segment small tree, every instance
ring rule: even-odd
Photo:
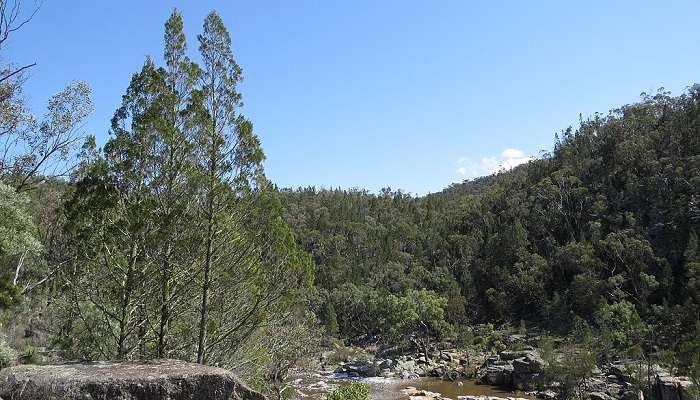
[[[298,310],[285,315],[274,321],[264,334],[266,338],[265,351],[269,358],[265,371],[265,385],[273,398],[277,400],[289,398],[291,386],[286,382],[293,367],[301,365],[315,355],[321,345],[321,331],[318,321],[311,312]]]
[[[693,359],[691,367],[689,371],[689,375],[692,382],[691,390],[694,398],[696,399],[700,399],[700,352],[698,352],[693,355]]]
[[[322,322],[325,327],[328,334],[332,336],[336,336],[339,332],[339,330],[335,308],[331,300],[327,299],[325,303],[321,314],[321,318]]]
[[[2,369],[12,365],[16,361],[17,355],[14,349],[9,346],[4,335],[0,334],[0,369]]]
[[[610,349],[610,351],[619,355],[626,354],[632,349],[642,343],[648,332],[648,327],[641,318],[632,303],[623,300],[619,302],[603,306],[596,315],[596,321],[600,329],[604,345]]]
[[[0,306],[6,307],[14,303],[21,291],[17,286],[21,277],[22,270],[27,258],[39,254],[43,248],[36,237],[36,229],[29,210],[30,198],[24,194],[16,193],[14,189],[0,182],[0,219],[1,223],[0,228],[0,267],[2,271],[11,271],[5,276],[0,276]]]
[[[400,339],[410,338],[424,353],[427,362],[429,358],[429,345],[435,339],[445,336],[451,331],[451,327],[445,319],[445,309],[448,301],[431,290],[414,290],[408,289],[404,296],[389,295],[387,301],[389,305],[387,315],[392,319],[388,322],[390,335]]]
[[[682,365],[685,361],[685,368],[692,383],[691,389],[695,398],[696,399],[700,399],[700,321],[698,321],[694,331],[691,335],[691,339],[682,344],[680,354],[685,354],[687,358],[687,361],[682,358],[679,360]]]
[[[650,379],[651,371],[647,358],[640,346],[634,346],[628,353],[632,361],[626,365],[626,370],[630,377],[630,382],[635,393],[642,399],[645,392],[651,385]]]
[[[593,375],[593,370],[596,365],[596,355],[593,349],[593,343],[587,341],[580,344],[567,343],[555,349],[554,340],[546,335],[542,340],[540,346],[545,364],[545,381],[556,390],[558,399],[565,400],[576,398],[580,400],[584,399],[589,380]]]

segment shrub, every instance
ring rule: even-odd
[[[0,369],[5,368],[12,365],[16,361],[17,355],[14,349],[11,348],[7,342],[4,335],[0,334]]]
[[[369,388],[366,383],[354,382],[347,386],[343,386],[339,387],[327,395],[327,400],[368,400]]]
[[[596,319],[601,331],[603,341],[606,347],[611,347],[614,353],[621,354],[626,354],[631,351],[644,340],[648,331],[648,327],[641,318],[637,312],[633,304],[624,300],[620,302],[602,306],[596,315]]]
[[[327,363],[332,364],[337,364],[341,362],[348,362],[352,360],[364,360],[369,359],[369,356],[359,348],[351,346],[346,346],[340,341],[338,340],[333,343],[334,351],[330,354],[326,360]]]
[[[496,339],[493,343],[491,350],[493,354],[497,354],[507,349],[507,347],[500,339]]]
[[[32,346],[28,346],[20,353],[19,359],[22,364],[41,364],[42,360],[41,355],[37,352],[36,348]]]
[[[471,327],[464,326],[458,328],[456,339],[456,343],[458,347],[465,349],[476,344],[476,338],[473,331]]]
[[[693,362],[690,369],[689,373],[692,383],[691,387],[692,393],[695,399],[700,399],[700,353],[693,354]]]
[[[589,381],[593,375],[593,370],[596,365],[596,354],[593,350],[591,341],[579,344],[567,343],[555,348],[554,339],[545,335],[541,338],[540,347],[545,366],[545,380],[557,393],[557,398],[561,400],[575,399],[584,400]]]

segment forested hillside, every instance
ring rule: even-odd
[[[695,338],[700,310],[700,250],[697,239],[700,228],[700,87],[694,86],[679,98],[666,93],[642,96],[642,101],[583,121],[577,129],[567,129],[557,136],[552,153],[508,172],[451,186],[444,191],[418,198],[387,189],[376,195],[361,191],[300,189],[281,191],[287,217],[299,244],[311,254],[316,264],[316,281],[322,296],[319,312],[330,330],[350,339],[368,335],[390,335],[393,311],[383,299],[389,295],[404,297],[413,290],[428,289],[447,302],[439,307],[450,324],[489,322],[522,324],[565,334],[581,324],[604,330],[627,333],[638,343],[649,338],[665,348],[680,350]]]

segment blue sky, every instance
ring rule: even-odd
[[[47,0],[36,18],[12,39],[4,56],[17,63],[38,62],[25,88],[31,103],[40,114],[47,98],[73,79],[86,80],[93,88],[96,107],[85,128],[103,143],[106,138],[110,119],[131,77],[148,55],[161,59],[163,24],[174,6],[182,10],[192,55],[204,16],[213,8],[220,13],[232,34],[236,58],[244,70],[244,112],[254,123],[267,155],[266,168],[269,177],[280,186],[361,187],[375,191],[386,185],[419,194],[438,191],[451,183],[489,173],[503,165],[514,165],[551,148],[554,134],[588,115],[638,100],[640,92],[652,92],[662,86],[680,95],[690,83],[700,82],[699,1],[598,1],[576,2],[548,1],[416,1],[402,0],[304,1],[147,1]]]

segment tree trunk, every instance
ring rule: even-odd
[[[206,317],[208,312],[208,294],[210,282],[210,276],[213,247],[213,200],[210,198],[208,206],[208,218],[207,235],[204,274],[202,288],[202,295],[200,313],[199,333],[198,342],[197,362],[203,365],[205,358]]]
[[[157,357],[161,358],[165,357],[166,341],[167,332],[170,321],[170,308],[169,304],[170,298],[170,263],[171,245],[168,244],[164,261],[162,266],[161,281],[161,300],[160,321],[158,334]]]
[[[119,332],[117,346],[117,355],[118,359],[123,359],[126,355],[126,350],[125,345],[128,334],[128,309],[131,302],[131,298],[133,287],[134,273],[138,249],[138,245],[136,240],[133,240],[132,249],[131,248],[129,263],[122,296],[121,312],[119,324]]]

